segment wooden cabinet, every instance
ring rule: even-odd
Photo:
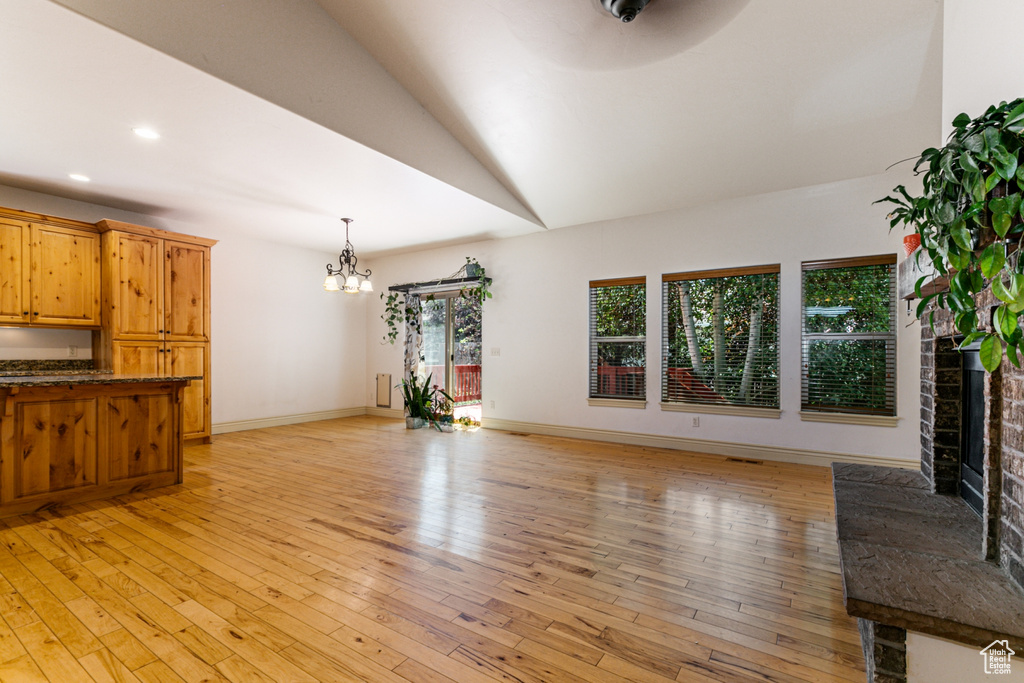
[[[170,377],[196,376],[201,375],[203,379],[193,380],[183,392],[183,432],[186,439],[204,438],[210,435],[210,396],[208,391],[210,371],[209,364],[209,344],[202,342],[117,341],[112,343],[112,372],[123,374],[158,374]]]
[[[0,388],[0,517],[29,513],[57,505],[109,497],[182,482],[182,425],[184,381],[170,378],[136,383],[98,383],[55,386],[20,386]]]
[[[105,219],[96,225],[101,232],[104,273],[102,283],[103,310],[106,320],[94,353],[103,368],[130,374],[155,372],[168,376],[202,375],[203,380],[195,380],[184,392],[184,431],[186,439],[208,439],[211,433],[210,392],[210,252],[213,240],[166,232]]]
[[[30,232],[29,223],[0,217],[0,323],[27,323],[29,319],[29,275],[30,271],[28,249],[30,242]]]
[[[0,309],[0,323],[54,327],[75,327],[96,328],[100,327],[100,240],[98,234],[85,230],[0,217]]]

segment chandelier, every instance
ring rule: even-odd
[[[350,218],[341,218],[346,226],[346,245],[339,257],[339,268],[334,269],[331,264],[327,264],[327,276],[324,281],[323,289],[330,292],[342,290],[347,293],[372,292],[373,290],[370,280],[371,271],[367,269],[364,273],[357,271],[356,266],[358,261],[348,235],[349,225],[354,220]],[[343,287],[339,287],[338,275],[344,279]]]

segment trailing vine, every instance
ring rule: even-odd
[[[400,321],[413,326],[417,334],[422,334],[420,319],[415,308],[409,305],[403,293],[390,290],[386,295],[382,292],[379,297],[386,303],[384,313],[380,316],[387,326],[387,331],[382,342],[394,345],[398,339],[398,325]],[[486,269],[473,257],[466,257],[466,263],[459,270],[445,278],[417,284],[426,287],[439,284],[446,280],[474,277],[478,279],[460,288],[459,293],[460,298],[473,302],[482,307],[485,300],[493,297],[490,288],[491,280],[486,277]],[[434,294],[429,294],[422,299],[430,302],[435,299]],[[467,275],[469,270],[475,270],[476,274],[472,276]]]

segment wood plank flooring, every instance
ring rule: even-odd
[[[497,681],[864,681],[857,625],[843,610],[829,472],[826,468],[730,460],[723,457],[490,431],[464,432],[408,431],[395,420],[362,417],[222,435],[210,445],[187,448],[184,485],[0,521],[0,681],[401,681],[489,683]]]

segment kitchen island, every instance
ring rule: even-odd
[[[90,372],[0,376],[0,517],[25,514],[65,504],[101,499],[182,482],[183,396],[186,385],[201,376],[174,377]]]

